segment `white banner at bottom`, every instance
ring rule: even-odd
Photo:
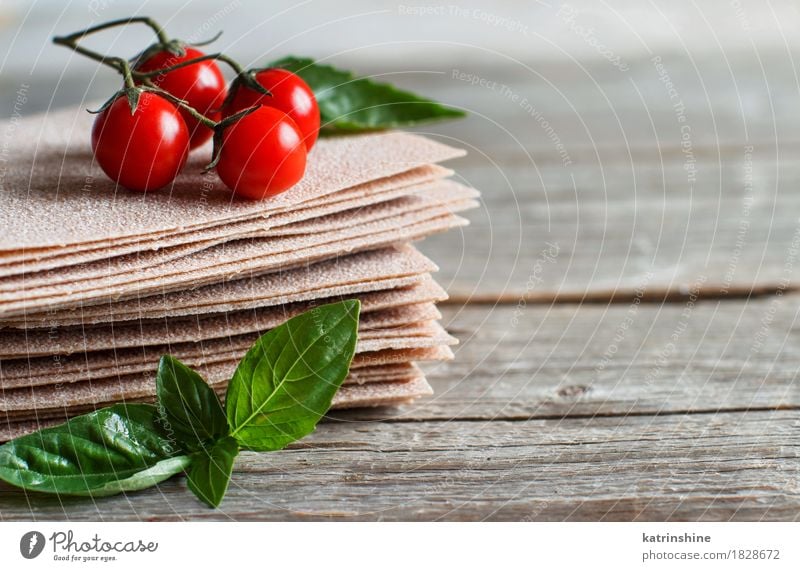
[[[247,569],[285,570],[328,569],[385,571],[419,569],[495,569],[514,568],[546,569],[558,566],[627,569],[800,569],[797,542],[800,523],[431,523],[171,523],[139,522],[133,523],[21,522],[0,524],[0,569],[106,569],[110,570],[173,569]]]

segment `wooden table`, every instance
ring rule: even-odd
[[[368,410],[336,414],[309,438],[281,453],[240,456],[224,505],[215,512],[196,503],[180,477],[149,491],[96,501],[35,496],[0,487],[0,519],[403,520],[800,520],[800,355],[799,294],[795,294],[800,253],[800,160],[800,88],[786,55],[743,53],[722,65],[721,56],[698,61],[683,57],[635,60],[625,72],[602,61],[525,65],[467,59],[457,68],[401,76],[404,84],[474,111],[470,120],[429,130],[470,150],[470,156],[452,164],[461,178],[483,191],[484,206],[463,232],[432,238],[422,246],[443,267],[439,277],[453,297],[443,308],[445,325],[462,340],[454,362],[427,367],[437,395],[400,410]],[[473,85],[458,73],[475,74],[497,85]]]

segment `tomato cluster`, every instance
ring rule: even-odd
[[[149,77],[149,83],[162,91],[142,89],[135,106],[131,106],[125,96],[121,95],[99,113],[92,129],[92,146],[97,162],[108,176],[126,188],[144,192],[164,187],[173,181],[185,164],[190,151],[206,143],[218,128],[220,145],[215,150],[216,171],[223,182],[237,195],[251,199],[261,199],[281,193],[296,184],[305,172],[307,154],[316,142],[320,126],[320,112],[313,92],[297,74],[281,69],[263,69],[251,76],[266,92],[255,91],[252,85],[236,80],[235,85],[228,86],[216,61],[207,59],[169,70],[173,66],[203,57],[203,52],[186,46],[179,55],[165,49],[150,53],[135,64],[134,72],[144,73],[168,70]]]

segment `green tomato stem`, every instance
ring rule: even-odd
[[[65,46],[82,55],[114,69],[123,76],[126,89],[140,89],[158,94],[185,111],[203,125],[212,129],[226,126],[255,110],[255,107],[235,115],[219,123],[207,117],[183,100],[160,88],[153,83],[152,78],[202,61],[217,60],[230,66],[238,78],[253,86],[257,90],[269,95],[269,92],[259,85],[240,64],[225,54],[219,53],[210,54],[188,60],[169,66],[145,72],[134,70],[130,62],[123,58],[105,55],[80,45],[79,41],[87,36],[111,28],[139,23],[144,24],[151,28],[157,37],[157,45],[168,47],[170,41],[162,27],[154,20],[148,17],[134,17],[114,20],[87,28],[65,36],[53,37],[54,44]],[[137,81],[144,86],[137,88]]]
[[[111,28],[136,23],[143,23],[149,26],[155,33],[159,42],[168,42],[168,38],[161,27],[152,19],[145,17],[135,17],[115,20],[87,28],[65,36],[58,36],[53,38],[54,44],[65,46],[82,55],[112,68],[125,75],[127,61],[119,57],[105,55],[80,45],[79,40],[97,32]]]
[[[122,64],[123,59],[118,57],[104,55],[79,45],[73,40],[67,37],[54,37],[53,42],[58,45],[62,45],[68,47],[76,52],[102,64],[106,65],[115,69],[121,73],[122,71]]]
[[[185,101],[155,86],[149,79],[154,76],[207,59],[213,59],[207,56],[184,62],[180,64],[146,73],[138,72],[131,69],[131,64],[123,58],[105,55],[80,45],[79,40],[91,34],[111,28],[136,23],[143,23],[150,27],[157,36],[159,44],[167,44],[169,40],[162,28],[152,19],[147,17],[136,17],[116,20],[100,24],[68,35],[52,38],[55,44],[65,46],[82,55],[114,69],[123,76],[125,88],[136,88],[136,79],[141,80],[146,86],[145,90],[157,93],[183,109],[205,126],[213,129],[217,126],[216,122],[200,113]],[[241,66],[228,57],[221,54],[213,54],[214,58],[224,61],[233,67],[237,74],[241,72]]]
[[[216,60],[224,62],[232,68],[237,75],[244,73],[243,69],[239,63],[222,53],[213,53],[204,55],[162,68],[151,70],[146,72],[134,71],[133,74],[137,79],[151,78],[163,74],[204,61],[211,60]]]
[[[129,63],[125,60],[121,60],[120,65],[126,88],[134,88],[135,84]]]
[[[151,28],[157,37],[159,42],[165,44],[169,42],[169,39],[161,26],[154,20],[148,17],[133,17],[114,20],[93,26],[73,33],[66,36],[54,38],[54,42],[64,45],[70,45],[64,42],[71,42],[73,43],[82,38],[95,33],[101,31],[111,28],[138,23],[144,24]]]
[[[186,111],[194,118],[207,127],[214,129],[218,124],[218,123],[207,117],[192,107],[185,101],[158,87],[148,80],[145,80],[145,86],[144,90],[155,93],[163,97],[182,109]]]

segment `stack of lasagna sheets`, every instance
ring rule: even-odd
[[[0,393],[0,439],[5,440],[109,403],[153,400],[157,362],[162,354],[171,354],[197,370],[222,394],[240,358],[260,335],[294,315],[321,303],[358,297],[363,305],[357,349],[350,374],[333,402],[336,408],[400,404],[432,392],[416,362],[451,358],[454,341],[439,324],[436,303],[447,296],[430,275],[437,267],[410,244],[423,237],[467,224],[455,213],[476,206],[477,192],[447,178],[452,172],[438,164],[464,152],[416,135],[398,132],[322,139],[311,153],[305,178],[293,189],[272,199],[253,203],[232,197],[213,174],[200,173],[209,151],[193,157],[173,187],[144,195],[115,187],[94,164],[88,142],[92,118],[82,110],[73,109],[1,125],[3,132],[14,134],[0,165]]]

